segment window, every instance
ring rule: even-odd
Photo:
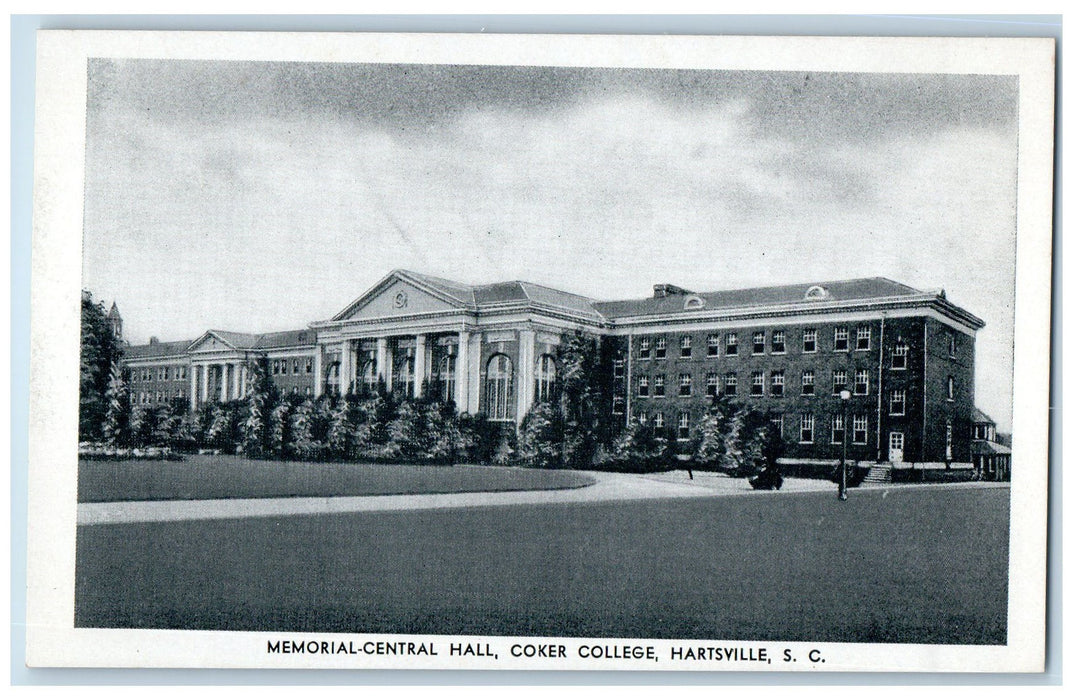
[[[719,353],[719,336],[716,334],[709,334],[707,337],[707,357],[717,357]]]
[[[279,360],[274,360],[272,366],[272,374],[279,374],[280,370],[279,366],[280,364]]]
[[[680,341],[680,356],[683,358],[690,358],[692,353],[692,343],[691,345],[692,337],[690,336],[683,336]]]
[[[856,335],[856,350],[861,351],[865,351],[870,350],[871,328],[867,327],[857,328]]]
[[[802,351],[806,353],[814,353],[817,349],[816,341],[817,337],[817,331],[814,329],[806,329],[803,331],[802,344]]]
[[[176,369],[176,380],[183,380],[187,379],[187,366],[178,366]]]
[[[638,358],[643,359],[649,359],[651,354],[651,342],[649,338],[642,338],[639,342]]]
[[[636,416],[637,420],[640,425],[647,425],[648,419],[647,412],[641,411],[643,412],[638,412]]]
[[[729,356],[736,356],[738,353],[738,348],[737,333],[727,333],[725,341],[725,354]]]
[[[689,437],[690,415],[686,412],[679,413],[678,422],[678,440],[687,440]]]
[[[845,327],[836,327],[834,330],[834,351],[848,351],[848,329]]]
[[[613,375],[615,379],[620,379],[624,378],[625,374],[625,361],[622,359],[615,359],[613,362]]]
[[[288,364],[286,360],[280,360],[280,374],[285,375],[288,373]]]
[[[612,415],[623,415],[625,402],[624,398],[620,396],[614,396],[612,402]]]
[[[867,415],[855,415],[853,418],[853,431],[852,438],[853,444],[867,444],[868,419]]]
[[[844,416],[840,414],[832,416],[831,425],[831,444],[835,444],[840,445],[844,443],[846,436],[845,429]]]
[[[312,387],[306,385],[305,390],[305,395],[307,396],[311,396],[312,394]]]
[[[815,416],[809,412],[801,415],[800,432],[800,442],[811,444],[814,440]]]
[[[729,396],[737,395],[737,378],[735,373],[726,373],[724,380],[724,393]]]
[[[772,332],[772,353],[785,353],[786,349],[786,331],[778,330]]]
[[[314,358],[310,357],[305,359],[305,374],[312,374],[314,369]]]
[[[292,373],[296,375],[299,374],[300,363],[300,359],[294,359],[292,363]]]
[[[554,393],[555,384],[557,379],[557,368],[555,360],[551,355],[544,354],[538,359],[537,372],[536,401],[542,402],[551,400]],[[624,361],[616,359],[616,363],[621,363],[624,367]]]
[[[893,390],[891,394],[890,403],[890,415],[896,415],[898,416],[905,415],[906,390]]]
[[[867,395],[869,390],[869,373],[867,369],[860,369],[855,371],[854,376],[854,388],[853,390],[855,395]]]
[[[658,429],[662,429],[664,426],[664,416],[663,412],[656,412],[653,418],[653,422],[654,428]]]
[[[755,396],[762,396],[764,393],[764,373],[760,371],[756,371],[752,372],[750,395]]]
[[[891,369],[896,370],[902,370],[906,369],[907,365],[908,345],[903,342],[899,342],[894,346],[891,361]]]
[[[362,367],[361,379],[363,392],[367,395],[371,395],[377,391],[378,380],[375,361],[370,359],[365,361]]]
[[[952,459],[952,425],[950,421],[947,421],[945,428],[945,440],[946,444],[945,451],[945,457],[948,462]]]
[[[665,390],[664,375],[660,374],[654,376],[653,385],[653,396],[662,397],[665,395]]]
[[[326,370],[326,381],[328,388],[328,393],[332,395],[339,395],[340,391],[340,376],[339,372],[340,368],[340,363],[337,361],[333,361],[328,366]]]
[[[954,376],[948,376],[947,381],[946,396],[946,400],[950,402],[954,401]]]
[[[487,365],[486,380],[486,390],[487,412],[490,420],[504,421],[512,419],[511,402],[513,391],[513,370],[510,358],[502,354],[496,354],[490,358]]]
[[[401,393],[405,396],[410,397],[414,396],[414,385],[415,381],[414,366],[414,358],[403,356],[396,364],[396,370],[394,380],[394,390]]]
[[[802,395],[810,396],[815,394],[815,373],[811,370],[804,370],[801,377]]]
[[[706,396],[713,397],[718,395],[718,374],[715,372],[708,372],[706,376]]]
[[[655,359],[662,359],[666,357],[667,342],[666,338],[661,336],[656,339],[655,346]]]
[[[832,374],[833,393],[837,394],[846,389],[848,381],[848,374],[846,370],[835,370]]]
[[[649,397],[649,376],[640,376],[638,379],[638,397]]]
[[[692,396],[692,375],[687,373],[683,373],[679,375],[679,396]]]
[[[771,416],[771,423],[774,434],[781,439],[783,436],[784,419],[782,414],[776,413]]]
[[[949,357],[954,358],[956,354],[957,339],[955,334],[951,332],[948,337],[948,351]]]
[[[753,332],[752,340],[753,346],[752,354],[764,354],[766,347],[765,333],[763,331]]]
[[[785,374],[783,370],[771,371],[771,396],[781,396],[784,394],[785,380]]]
[[[159,380],[163,381],[167,381],[169,378],[169,372],[167,367],[165,367],[160,369],[159,376]]]
[[[443,401],[456,401],[457,358],[453,355],[446,355],[440,361],[438,372],[438,380],[440,388],[440,395]],[[539,388],[538,391],[538,400],[542,400],[539,397]],[[539,376],[538,378],[538,388],[539,386]]]

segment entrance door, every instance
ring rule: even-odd
[[[889,435],[889,453],[888,458],[891,463],[899,463],[903,461],[904,439],[904,434],[900,432],[891,432]]]

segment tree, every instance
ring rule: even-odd
[[[291,412],[289,418],[289,426],[290,438],[288,450],[289,454],[298,459],[309,459],[317,456],[320,447],[313,439],[313,405],[311,401],[307,400],[296,405]]]
[[[609,372],[605,362],[600,340],[576,330],[573,335],[567,336],[559,349],[558,360],[561,377],[560,405],[563,423],[563,437],[562,458],[565,465],[576,468],[586,468],[591,466],[600,439],[606,429],[606,417],[610,412],[607,388],[609,384]]]
[[[557,468],[562,466],[563,456],[563,423],[562,414],[558,406],[549,402],[542,402],[535,405],[524,418],[520,426],[516,456],[518,460],[527,465],[538,468]]]
[[[243,424],[241,441],[242,451],[249,458],[263,458],[271,449],[271,435],[269,429],[269,416],[276,398],[276,391],[267,371],[267,359],[258,358],[247,362],[248,392],[245,400],[247,407]]]
[[[350,455],[354,427],[351,415],[351,404],[346,397],[340,397],[330,412],[327,434],[327,449],[330,456],[339,459],[344,459]]]
[[[131,409],[129,384],[125,381],[119,363],[115,362],[112,366],[107,393],[107,409],[103,429],[103,440],[110,446],[114,448],[126,447],[130,445],[131,438],[130,431]]]
[[[120,362],[122,349],[119,340],[115,337],[112,326],[102,305],[93,301],[91,292],[85,291],[82,296],[81,311],[79,425],[79,441],[102,439],[109,405],[107,394],[112,374],[112,368]]]

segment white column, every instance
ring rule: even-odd
[[[319,344],[316,348],[314,360],[314,371],[315,375],[314,382],[314,397],[320,397],[324,392],[323,349]]]
[[[232,363],[231,373],[232,383],[231,399],[237,399],[241,397],[240,382],[240,367],[239,363]]]
[[[249,389],[247,385],[248,381],[248,376],[247,365],[244,363],[240,365],[240,397],[245,398],[248,394]]]
[[[466,331],[459,331],[458,338],[457,355],[455,359],[456,378],[455,387],[455,402],[458,412],[469,412],[469,387],[468,382],[469,368],[468,364],[469,352],[469,341],[470,333]]]
[[[201,389],[201,402],[206,404],[209,400],[208,394],[209,374],[209,364],[207,363],[202,366],[202,377],[200,391]]]
[[[469,347],[468,395],[469,403],[469,412],[475,414],[480,411],[481,357],[482,333],[471,333]]]
[[[415,385],[414,390],[414,397],[421,397],[423,385],[425,379],[426,363],[426,335],[418,333],[415,337],[414,378]]]
[[[385,344],[385,351],[384,355],[385,361],[385,379],[387,391],[391,392],[393,388],[394,354],[394,349],[391,344],[387,343],[387,339],[383,339]]]
[[[519,425],[533,404],[534,394],[535,334],[533,330],[526,329],[519,332],[519,358],[517,396],[518,400],[516,418]]]
[[[387,343],[386,338],[381,337],[376,339],[376,352],[375,363],[377,380],[382,380],[386,383],[387,379],[388,369],[386,365],[387,357]]]
[[[351,342],[348,340],[343,342],[343,347],[340,356],[339,387],[340,395],[345,395],[350,391],[352,351]]]
[[[229,366],[226,362],[219,365],[220,369],[220,401],[225,403],[228,399],[228,370]]]
[[[192,364],[191,363],[188,370],[190,373],[189,379],[190,383],[189,391],[190,409],[193,413],[197,408],[197,366]]]

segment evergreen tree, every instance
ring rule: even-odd
[[[92,294],[86,291],[82,294],[81,309],[79,408],[79,441],[98,440],[102,438],[109,405],[107,394],[113,367],[120,362],[122,349],[120,342],[114,335],[113,328],[102,305],[93,301]]]
[[[267,361],[264,357],[247,362],[247,389],[245,417],[241,429],[241,444],[243,454],[252,459],[263,458],[271,450],[272,436],[269,429],[269,418],[276,392],[267,371]]]
[[[111,369],[107,395],[107,409],[103,429],[103,438],[109,446],[114,448],[129,447],[131,440],[130,432],[131,408],[129,384],[125,381],[122,371],[118,362],[114,362]]]
[[[170,446],[174,444],[180,422],[180,418],[174,414],[172,407],[166,403],[159,406],[154,409],[154,425],[151,437],[151,444],[155,446]]]
[[[351,417],[351,404],[345,397],[341,397],[330,411],[326,442],[329,455],[334,458],[345,459],[351,454],[351,444],[354,427]]]
[[[290,423],[289,418],[291,410],[290,403],[281,400],[273,409],[270,414],[269,428],[270,440],[270,450],[272,455],[281,458],[285,456],[287,448],[290,443]]]
[[[561,371],[561,391],[560,402],[563,424],[563,438],[562,459],[567,466],[578,468],[590,467],[603,426],[602,415],[610,410],[602,404],[607,403],[604,388],[606,381],[602,365],[599,341],[577,330],[573,335],[567,336],[559,349],[558,365]]]
[[[309,459],[317,456],[319,446],[314,442],[312,430],[313,406],[312,401],[306,400],[296,405],[290,413],[289,418],[289,427],[290,437],[288,451],[290,455],[298,459]]]
[[[539,468],[557,468],[562,466],[563,458],[563,422],[560,408],[549,402],[541,402],[534,406],[522,421],[517,440],[517,459],[528,466]]]

